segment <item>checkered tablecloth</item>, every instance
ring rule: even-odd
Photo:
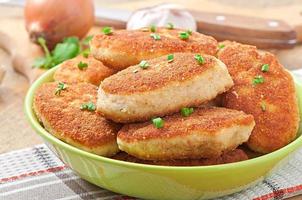
[[[124,196],[102,189],[83,180],[75,174],[66,166],[48,149],[46,145],[40,145],[32,148],[15,151],[0,155],[0,200],[50,200],[57,199],[64,200],[79,199],[124,200],[133,198]],[[220,198],[222,200],[235,200],[255,199],[259,200],[280,199],[302,194],[302,149],[291,155],[289,161],[282,168],[275,172],[271,176],[252,188],[243,191],[226,197]]]

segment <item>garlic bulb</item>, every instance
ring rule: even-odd
[[[175,28],[188,29],[195,31],[197,30],[196,22],[192,15],[181,6],[176,4],[161,4],[156,6],[140,9],[134,12],[133,13],[130,17],[127,24],[127,29],[129,30],[136,29],[149,26],[151,25],[162,26],[167,26],[168,22],[173,24]]]

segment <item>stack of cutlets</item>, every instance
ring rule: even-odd
[[[116,159],[147,164],[181,166],[196,166],[228,163],[249,159],[244,151],[237,147],[246,142],[249,148],[260,153],[268,153],[284,146],[295,138],[299,122],[297,101],[292,77],[271,54],[258,51],[255,47],[231,42],[218,43],[214,38],[195,32],[177,29],[159,28],[152,29],[144,28],[130,31],[122,30],[94,36],[90,45],[91,55],[81,56],[62,63],[54,75],[55,82],[43,84],[36,92],[34,100],[34,109],[38,118],[49,132],[65,142],[87,151]]]

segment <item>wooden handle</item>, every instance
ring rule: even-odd
[[[202,33],[208,34],[213,36],[219,40],[235,40],[239,42],[256,45],[260,48],[293,48],[297,41],[296,38],[296,31],[286,23],[282,21],[278,20],[257,18],[255,17],[247,17],[243,16],[226,14],[214,13],[210,13],[202,12],[191,10],[191,13],[197,21],[198,31]]]
[[[125,29],[126,27],[126,22],[124,21],[117,20],[113,19],[100,17],[96,17],[95,24],[95,25],[103,27],[101,26],[109,26],[113,27],[117,29]]]

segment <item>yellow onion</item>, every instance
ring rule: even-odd
[[[71,36],[76,36],[80,38],[86,35],[86,34],[93,25],[94,23],[94,8],[92,0],[27,0],[26,3],[24,12],[26,25],[26,29],[29,33],[30,37],[32,41],[37,42],[37,38],[42,37],[46,40],[48,46],[51,50],[55,45],[55,44],[61,41],[66,37]]]

